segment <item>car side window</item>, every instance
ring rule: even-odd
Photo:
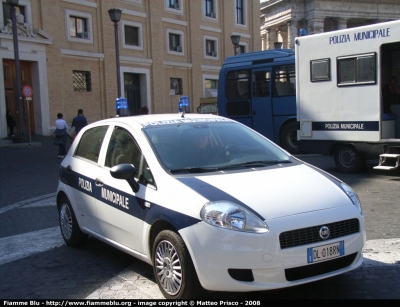
[[[126,163],[134,165],[137,171],[134,178],[138,179],[143,180],[154,185],[154,181],[152,177],[151,172],[144,157],[142,162],[142,154],[140,149],[136,142],[132,136],[128,131],[124,129],[119,127],[115,127],[110,140],[107,151],[105,166],[110,167],[117,165]],[[143,176],[142,172],[146,172],[145,176]]]
[[[84,133],[80,139],[79,143],[75,152],[75,156],[81,157],[92,161],[97,163],[98,161],[99,155],[104,138],[106,133],[108,129],[108,126],[99,126],[88,130]]]

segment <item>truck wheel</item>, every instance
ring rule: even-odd
[[[334,155],[334,159],[336,166],[340,172],[347,173],[353,173],[357,172],[361,170],[364,164],[364,160],[363,159],[355,147],[349,144],[342,144],[335,149]]]
[[[196,273],[191,257],[183,240],[177,233],[170,230],[163,230],[156,237],[153,247],[152,258],[154,274],[158,285],[165,298],[170,299],[191,299],[200,298],[204,290],[201,286]]]
[[[68,198],[62,197],[59,202],[58,206],[59,210],[59,222],[62,235],[64,240],[68,246],[76,247],[84,245],[87,241],[88,235],[84,234],[80,229],[73,210]]]
[[[281,147],[293,154],[299,152],[297,145],[297,124],[295,121],[291,121],[293,122],[286,123],[282,129],[280,138],[281,142]]]

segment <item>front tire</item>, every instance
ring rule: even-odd
[[[157,236],[153,245],[152,258],[154,274],[158,285],[165,298],[170,299],[191,299],[200,298],[204,291],[199,282],[191,257],[183,240],[177,233],[170,230],[162,230]]]
[[[59,223],[62,235],[64,240],[68,246],[75,247],[81,246],[85,244],[87,240],[88,236],[81,231],[77,221],[73,210],[70,202],[67,197],[62,197],[59,202],[58,206],[59,212]]]
[[[334,159],[336,166],[340,172],[347,173],[354,173],[358,172],[362,169],[364,165],[364,161],[361,155],[353,145],[347,144],[342,144],[335,149],[334,155]]]

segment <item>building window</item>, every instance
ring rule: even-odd
[[[67,40],[76,42],[85,43],[93,43],[92,26],[92,18],[91,14],[77,11],[70,10],[66,10],[65,13],[66,22],[66,26]]]
[[[72,16],[70,18],[70,36],[73,37],[88,39],[89,38],[89,34],[87,30],[87,19],[78,17]]]
[[[369,84],[376,84],[376,56],[375,52],[370,54],[356,55],[352,56],[340,57],[337,58],[337,70],[338,68],[337,76],[338,80],[337,81],[338,86],[360,85]]]
[[[246,52],[246,46],[244,45],[239,45],[239,53],[241,53],[241,54]]]
[[[123,20],[124,21],[121,21],[122,32],[123,42],[123,48],[129,49],[142,50],[143,50],[142,33],[142,24],[140,23]]]
[[[91,92],[91,73],[86,71],[73,71],[73,89],[74,91],[85,92]]]
[[[210,75],[211,76],[205,76],[204,81],[204,97],[217,97],[218,93],[218,78]],[[216,79],[211,79],[210,77],[214,77]]]
[[[214,0],[204,0],[205,2],[205,16],[212,18],[216,18],[216,11],[214,5],[215,5]]]
[[[126,45],[135,46],[139,46],[139,29],[138,27],[126,26],[125,24],[125,43]]]
[[[180,0],[165,0],[165,10],[170,12],[173,13],[177,13],[181,14],[183,11],[183,2]]]
[[[236,2],[236,24],[245,25],[245,0],[235,0]]]
[[[206,55],[208,56],[217,57],[216,42],[217,41],[206,39]]]
[[[180,35],[171,33],[169,35],[169,50],[171,51],[182,52],[182,49]]]
[[[205,88],[208,89],[218,89],[218,80],[209,79],[205,79]]]
[[[177,9],[181,8],[180,7],[180,5],[179,0],[168,0],[168,8]]]
[[[4,25],[8,24],[7,23],[7,20],[12,20],[11,11],[10,7],[7,3],[3,2],[2,4],[3,8],[3,15]],[[18,16],[20,14],[25,17],[24,18],[25,22],[26,22],[25,8],[24,6],[17,5],[19,6],[15,6],[16,10],[16,16]]]
[[[167,30],[167,53],[172,54],[180,55],[184,55],[184,42],[183,31],[168,29]]]
[[[209,36],[204,36],[203,39],[204,56],[205,58],[214,59],[214,60],[218,59],[218,39],[217,37]]]

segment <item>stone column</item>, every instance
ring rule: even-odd
[[[267,31],[268,35],[267,46],[267,50],[275,49],[274,48],[274,42],[278,41],[277,40],[277,38],[276,31],[270,28],[268,28]]]
[[[266,31],[262,31],[261,34],[261,49],[262,51],[266,50],[267,39],[267,35]]]
[[[295,37],[299,36],[298,35],[298,21],[293,19],[287,22],[288,26],[288,32],[287,47],[294,50],[295,48]]]
[[[309,19],[307,20],[308,34],[315,34],[324,32],[324,17],[314,17],[313,19]]]
[[[338,27],[338,30],[347,29],[347,19],[345,18],[339,18],[337,19],[338,25],[337,23]]]

